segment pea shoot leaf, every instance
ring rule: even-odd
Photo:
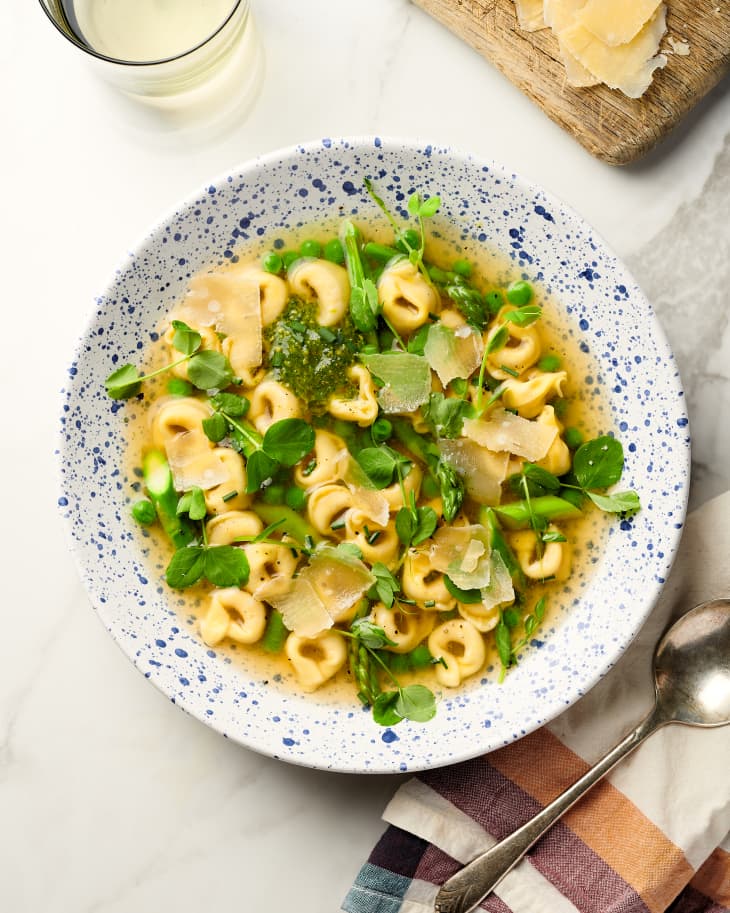
[[[520,472],[509,476],[507,481],[514,494],[525,495],[525,483],[530,497],[537,497],[548,493],[555,494],[561,489],[561,482],[555,475],[533,463],[525,463]]]
[[[120,368],[111,373],[105,380],[105,387],[108,394],[112,399],[127,399],[133,397],[139,392],[141,385],[141,376],[135,366],[131,364],[125,364]]]
[[[445,574],[443,580],[446,588],[451,595],[459,602],[463,604],[477,604],[482,602],[482,597],[480,589],[470,589],[466,590],[459,587]]]
[[[248,581],[250,570],[248,559],[244,550],[231,545],[210,546],[205,549],[205,566],[204,573],[209,582],[216,586],[222,587],[241,586]]]
[[[262,450],[255,450],[248,458],[246,464],[247,479],[246,490],[247,493],[253,493],[259,490],[264,483],[274,475],[279,467],[279,463]]]
[[[417,518],[413,510],[407,507],[403,507],[396,513],[395,528],[400,540],[406,547],[410,545],[416,530]]]
[[[397,511],[395,525],[397,534],[400,540],[406,547],[420,544],[431,536],[435,531],[438,521],[438,516],[432,507],[404,507]]]
[[[362,560],[364,556],[361,548],[355,542],[341,542],[336,546],[335,551],[347,557],[353,557]]]
[[[223,392],[220,392],[211,398],[211,402],[216,410],[220,411],[233,418],[242,417],[246,415],[250,407],[250,402],[246,397],[235,394]]]
[[[521,327],[529,326],[541,317],[542,311],[541,307],[535,304],[528,304],[519,308],[505,312],[503,319],[508,322],[514,323]]]
[[[187,546],[175,552],[166,570],[166,581],[169,586],[178,589],[183,589],[194,585],[203,575],[205,568],[205,548],[201,546]]]
[[[542,533],[541,537],[542,543],[559,542],[566,542],[567,538],[563,534],[556,530],[549,530],[549,529]]]
[[[623,448],[620,442],[615,438],[605,435],[585,443],[579,447],[574,456],[573,471],[578,483],[583,490],[602,489],[607,488],[619,481],[622,474],[624,462]]]
[[[371,650],[375,650],[380,649],[386,646],[396,646],[396,643],[389,638],[382,627],[375,625],[369,618],[361,618],[354,621],[351,626],[351,631],[361,642],[366,647]]]
[[[416,331],[409,339],[407,343],[407,351],[411,354],[423,356],[426,341],[430,325],[427,323]]]
[[[355,455],[356,460],[376,488],[381,489],[388,487],[393,481],[397,469],[400,465],[402,471],[411,465],[409,460],[397,451],[385,445],[364,448]]]
[[[190,380],[198,389],[205,390],[219,389],[229,386],[233,380],[234,375],[228,359],[220,353],[208,350],[203,350],[193,355],[188,362],[188,376]]]
[[[411,215],[418,216],[422,218],[429,218],[434,216],[440,207],[441,203],[440,197],[435,195],[430,197],[422,202],[419,193],[415,192],[409,197],[408,206],[408,210]]]
[[[403,718],[416,722],[426,722],[432,719],[436,713],[436,702],[433,694],[426,686],[419,684],[413,684],[399,689],[398,698],[395,704],[395,712]]]
[[[464,419],[474,417],[474,411],[471,404],[462,399],[455,397],[445,397],[441,392],[431,394],[428,401],[422,408],[423,418],[436,437],[456,438],[461,434]]]
[[[637,493],[633,491],[627,491],[605,495],[601,495],[594,492],[587,492],[588,496],[595,505],[604,511],[614,513],[619,513],[635,511],[639,510],[641,506],[639,497]]]
[[[386,692],[381,692],[375,700],[372,707],[373,718],[376,723],[383,726],[395,726],[404,718],[395,710],[400,696],[398,691],[388,691]]]
[[[198,487],[193,487],[182,495],[177,503],[176,514],[180,516],[187,513],[191,520],[197,521],[204,519],[207,513],[207,508],[203,491]]]
[[[502,349],[506,344],[509,338],[509,331],[506,326],[501,326],[488,341],[485,350],[485,355],[489,355]]]
[[[368,599],[379,600],[388,608],[392,608],[395,600],[395,596],[400,590],[400,585],[396,578],[393,576],[387,566],[380,562],[376,562],[372,567],[372,572],[375,577],[375,582],[367,592]]]
[[[229,431],[228,423],[225,418],[220,412],[216,412],[211,417],[202,420],[202,428],[208,439],[217,444],[226,437]]]
[[[262,447],[265,454],[271,459],[286,467],[293,466],[314,448],[315,434],[314,428],[302,419],[294,418],[287,418],[272,424],[267,430],[263,438]]]
[[[172,326],[175,331],[173,336],[172,343],[173,347],[185,355],[191,355],[199,349],[202,343],[202,338],[200,333],[191,329],[188,325],[181,321],[177,320],[172,320]]]

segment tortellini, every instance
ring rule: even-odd
[[[151,412],[151,441],[153,446],[162,450],[166,449],[168,443],[179,434],[200,430],[202,421],[210,417],[211,409],[205,402],[191,397],[172,397],[160,401]],[[213,444],[206,440],[207,446],[212,448]]]
[[[566,580],[570,573],[572,554],[571,547],[567,541],[551,541],[543,544],[542,555],[538,553],[536,534],[531,530],[524,530],[510,534],[510,543],[516,555],[522,570],[526,577],[532,580],[541,580],[552,578],[559,580]],[[559,529],[553,524],[547,527],[547,532],[560,533]]]
[[[227,637],[241,644],[254,644],[263,636],[266,625],[266,610],[263,604],[246,591],[232,587],[214,590],[209,599],[208,608],[199,625],[202,638],[207,645],[216,646]]]
[[[305,489],[313,489],[325,484],[335,482],[339,476],[338,461],[343,454],[347,455],[347,450],[345,442],[335,434],[323,429],[317,429],[315,433],[315,444],[312,453],[303,459],[294,469],[294,478],[297,485]]]
[[[275,380],[269,378],[262,381],[255,388],[250,398],[249,418],[260,433],[264,434],[271,425],[284,419],[300,417],[302,413],[300,402],[297,396],[282,384]]]
[[[384,630],[387,637],[394,642],[395,646],[389,646],[389,650],[396,653],[406,653],[412,650],[422,642],[430,633],[434,626],[436,618],[435,613],[406,606],[396,607],[389,609],[380,602],[373,607],[372,614],[373,622]]]
[[[458,687],[462,681],[480,670],[484,664],[486,657],[485,642],[480,632],[467,620],[460,618],[444,622],[436,627],[429,636],[428,643],[429,649],[433,656],[444,660],[444,664],[440,664],[435,667],[437,680],[445,687]]]
[[[276,577],[290,577],[294,574],[298,560],[294,555],[291,547],[286,544],[281,545],[265,542],[245,544],[244,548],[250,567],[250,575],[245,587],[250,593],[255,594],[261,586],[267,583]]]
[[[331,536],[345,527],[346,522],[345,513],[353,507],[353,497],[348,488],[343,485],[333,483],[321,486],[311,493],[307,502],[307,512],[309,521],[320,534]]]
[[[242,457],[230,448],[217,447],[214,452],[228,475],[227,481],[221,483],[205,491],[205,500],[209,513],[220,514],[231,510],[247,508],[252,502],[253,496],[246,493],[246,485],[247,481],[246,470]]]
[[[383,314],[399,333],[410,334],[426,324],[431,313],[438,313],[441,309],[440,297],[432,285],[428,283],[418,268],[406,257],[387,266],[378,282],[378,295],[383,307]]]
[[[455,600],[448,591],[444,582],[444,574],[439,571],[433,569],[429,555],[423,551],[411,550],[404,561],[401,582],[402,589],[406,596],[417,601],[418,604],[434,611],[447,611],[455,606]]]
[[[562,395],[562,388],[567,379],[567,373],[563,371],[548,373],[534,370],[529,372],[524,380],[509,377],[503,384],[501,396],[505,407],[509,409],[515,409],[519,415],[525,418],[533,418],[539,415],[549,399]]]
[[[363,427],[371,425],[377,417],[378,411],[378,405],[373,380],[367,368],[362,365],[354,365],[347,372],[348,380],[357,387],[357,395],[353,398],[344,398],[336,395],[331,397],[328,403],[328,411],[334,417],[345,421],[354,422]]]
[[[306,300],[316,299],[317,305],[317,321],[321,326],[328,327],[338,323],[343,319],[349,306],[350,286],[346,270],[341,266],[323,259],[303,258],[294,263],[289,272],[289,282],[294,294]]]
[[[375,522],[363,511],[353,507],[345,515],[345,529],[347,541],[352,542],[359,547],[363,554],[364,559],[372,565],[379,561],[389,567],[397,561],[400,543],[395,526],[395,521],[391,519],[384,527]]]
[[[263,523],[257,514],[252,511],[230,510],[216,516],[206,524],[206,532],[209,545],[230,545],[247,538],[253,538],[263,530]]]
[[[505,313],[511,309],[507,307],[501,310],[497,317],[497,321],[486,337],[488,344],[504,324],[510,333],[506,344],[491,354],[488,358],[489,373],[494,377],[501,380],[513,378],[515,373],[519,375],[536,363],[540,357],[542,349],[540,333],[535,323],[522,327],[514,323],[502,323],[502,319]]]
[[[287,637],[285,648],[286,655],[290,662],[298,682],[303,691],[312,692],[334,676],[345,665],[347,658],[347,650],[342,635],[334,631],[329,631],[314,637],[306,638],[291,634]]]
[[[560,435],[563,429],[562,425],[557,419],[553,406],[546,405],[535,420],[540,424],[557,430],[557,434],[547,453],[542,459],[537,461],[538,466],[557,476],[561,476],[570,470],[572,462],[569,448]]]

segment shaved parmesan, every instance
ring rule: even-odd
[[[431,389],[431,375],[428,363],[424,357],[408,353],[397,353],[393,354],[377,354],[362,356],[363,361],[373,376],[381,380],[384,384],[377,392],[378,400],[383,411],[387,413],[409,413],[428,400]]]
[[[201,429],[195,429],[188,432],[180,433],[168,440],[165,446],[167,458],[173,477],[174,486],[177,491],[187,491],[195,487],[206,491],[229,480],[229,472],[219,455]]]
[[[256,597],[262,599],[279,611],[287,628],[298,636],[311,637],[331,627],[338,620],[358,601],[374,582],[374,578],[364,563],[353,556],[345,555],[333,548],[325,547],[317,551],[308,564],[296,578],[277,577],[263,584],[256,591]]]
[[[491,451],[512,453],[533,462],[540,460],[546,455],[558,432],[557,428],[526,419],[502,409],[495,409],[487,421],[466,418],[463,425],[463,432],[465,436]]]
[[[346,555],[334,548],[324,547],[318,550],[302,573],[305,579],[309,580],[332,618],[336,621],[359,600],[374,582],[374,577],[364,563],[354,556]]]
[[[259,286],[253,282],[244,280],[232,274],[209,273],[193,278],[181,311],[184,315],[189,312],[209,321],[213,316],[213,322],[199,324],[205,326],[214,325],[217,332],[224,334],[223,349],[235,373],[241,373],[262,363],[262,323]],[[198,325],[192,317],[192,325]]]
[[[390,509],[388,500],[373,484],[367,475],[345,448],[336,455],[335,462],[338,477],[342,479],[352,495],[353,505],[361,511],[378,526],[385,527],[388,522]]]
[[[275,577],[258,588],[256,595],[281,613],[284,624],[289,630],[302,637],[312,637],[333,626],[334,620],[327,610],[323,601],[310,581],[302,575],[295,578]]]
[[[666,10],[662,5],[635,37],[627,44],[611,47],[604,43],[585,27],[577,22],[563,31],[559,37],[568,51],[587,69],[602,82],[632,98],[639,98],[650,84],[655,70],[666,65],[666,56],[656,53],[661,39],[666,30]]]
[[[537,31],[545,28],[545,22],[543,16],[543,0],[514,0],[520,28],[526,31]]]
[[[680,56],[688,56],[690,53],[690,46],[688,42],[678,40],[670,36],[667,40],[671,50],[664,51],[667,53],[671,53]]]
[[[655,13],[662,0],[588,0],[577,16],[577,22],[589,31],[604,44],[613,47],[630,43]]]
[[[562,59],[566,73],[566,77],[568,84],[575,88],[588,87],[599,84],[599,80],[576,59],[559,40],[558,43]]]
[[[433,568],[446,574],[456,586],[462,589],[480,589],[489,583],[491,571],[489,536],[487,529],[477,523],[466,527],[443,527],[434,534],[430,555],[431,564]]]
[[[554,32],[559,35],[562,30],[574,23],[576,15],[585,5],[588,0],[544,0],[544,18],[546,25],[553,29]]]
[[[439,449],[446,460],[452,464],[464,479],[466,492],[479,503],[493,505],[499,504],[501,496],[501,485],[505,478],[509,455],[493,453],[471,440],[461,439],[457,440],[440,440]]]
[[[515,595],[512,579],[501,555],[494,550],[491,554],[491,574],[489,584],[481,590],[482,606],[486,611],[498,605],[513,602]]]
[[[454,330],[436,322],[429,328],[424,349],[424,355],[429,365],[437,374],[444,387],[455,378],[466,379],[480,366],[483,350],[482,335],[472,327],[465,325]]]

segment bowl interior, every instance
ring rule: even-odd
[[[60,505],[69,522],[74,552],[91,599],[105,626],[137,667],[178,705],[240,744],[295,763],[343,771],[394,772],[444,765],[499,747],[546,723],[587,691],[617,660],[650,612],[674,558],[684,517],[689,479],[689,434],[678,368],[648,302],[617,258],[582,220],[553,197],[499,167],[449,149],[415,143],[369,139],[326,140],[268,155],[218,178],[166,216],[123,261],[97,305],[76,352],[63,395]],[[243,652],[205,647],[180,599],[163,584],[163,567],[128,514],[131,479],[125,475],[125,416],[132,405],[108,400],[102,382],[116,365],[139,360],[162,320],[195,272],[286,238],[303,227],[346,215],[371,221],[377,211],[362,186],[364,176],[372,177],[403,214],[411,190],[442,196],[442,212],[466,244],[486,244],[510,262],[513,273],[538,282],[559,303],[561,332],[595,364],[595,372],[579,378],[605,412],[604,428],[615,428],[625,446],[626,466],[621,484],[639,491],[644,509],[633,518],[611,524],[593,564],[581,566],[571,579],[560,607],[501,686],[487,678],[442,701],[436,718],[427,725],[406,722],[385,730],[353,702],[334,701],[325,694],[300,695],[248,667]]]

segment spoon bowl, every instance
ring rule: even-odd
[[[436,898],[435,913],[469,913],[490,893],[546,831],[627,754],[631,752],[659,727],[672,723],[714,728],[730,723],[730,599],[717,599],[697,606],[678,619],[659,641],[654,656],[655,705],[651,713],[617,745],[557,798],[513,833],[473,860],[444,883]]]
[[[681,617],[666,633],[657,646],[654,665],[657,706],[657,713],[665,715],[665,722],[679,722],[691,725],[712,727],[730,723],[730,600],[718,599],[698,606]]]

